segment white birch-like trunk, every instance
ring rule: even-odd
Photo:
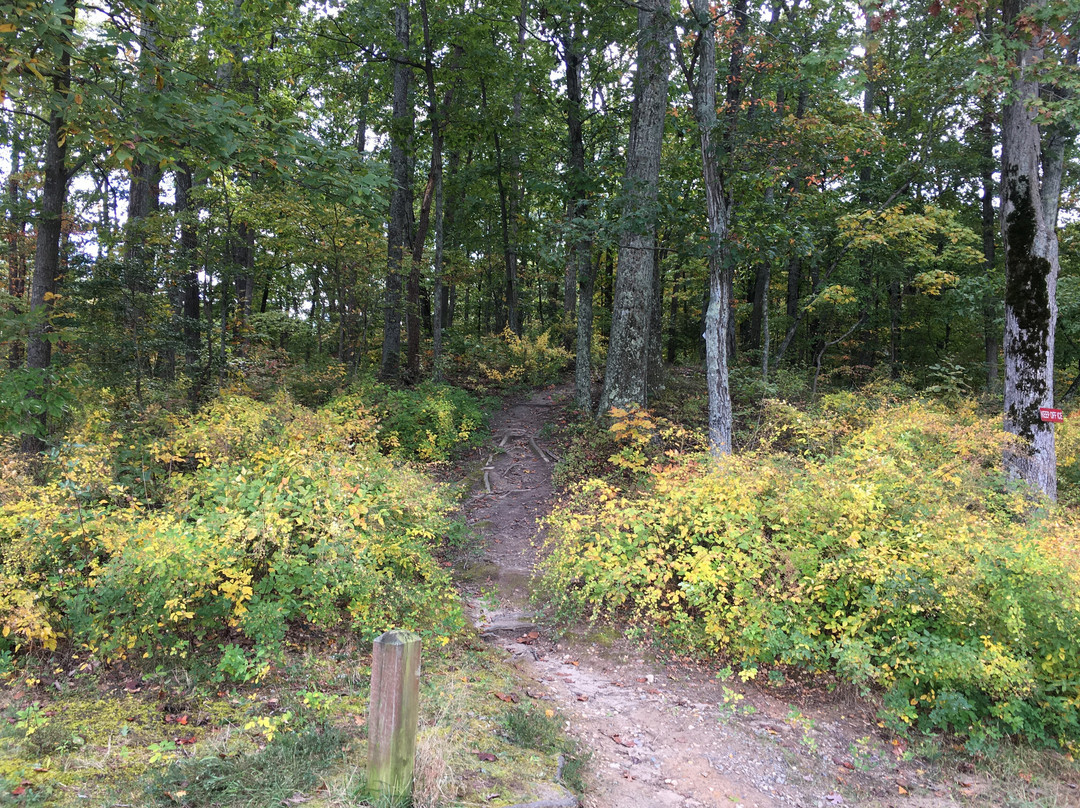
[[[1056,457],[1053,424],[1041,422],[1039,408],[1054,405],[1053,384],[1055,327],[1057,316],[1056,290],[1059,267],[1056,225],[1057,193],[1051,201],[1044,196],[1044,188],[1060,188],[1060,178],[1052,175],[1061,168],[1059,160],[1044,161],[1042,137],[1034,119],[1040,90],[1035,70],[1044,53],[1032,42],[1020,54],[1017,70],[1002,118],[1002,168],[1001,191],[1002,234],[1006,261],[1005,319],[1004,344],[1005,372],[1004,429],[1018,437],[1018,444],[1005,449],[1004,461],[1006,472],[1056,500]],[[1011,0],[1004,5],[1005,25],[1010,27],[1020,12],[1018,0]]]
[[[708,393],[708,417],[710,449],[714,456],[731,454],[733,421],[729,384],[727,335],[731,313],[731,265],[727,242],[730,218],[730,204],[725,188],[714,137],[717,129],[716,96],[717,75],[715,29],[708,0],[693,0],[693,13],[702,29],[699,38],[698,73],[694,94],[694,112],[699,132],[707,206],[707,217],[710,239],[709,264],[709,281],[710,297],[705,319],[706,374]]]

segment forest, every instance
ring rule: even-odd
[[[501,542],[469,509],[504,492],[512,439],[531,452],[551,496],[534,518],[543,549],[528,573],[545,627],[614,626],[629,639],[730,671],[745,687],[779,688],[803,675],[858,690],[892,740],[921,736],[976,757],[1011,742],[1073,758],[1080,740],[1080,0],[610,0],[198,0],[0,0],[0,175],[7,282],[0,306],[0,677],[11,687],[1,706],[0,804],[68,804],[85,776],[50,762],[116,743],[128,750],[119,778],[93,780],[93,799],[193,805],[268,805],[315,789],[312,772],[341,771],[340,753],[363,740],[363,677],[321,688],[341,660],[370,673],[370,640],[392,627],[416,629],[436,656],[427,688],[442,694],[468,670],[481,691],[509,692],[508,673],[474,644],[470,594],[482,554]],[[563,714],[508,705],[497,735],[520,739],[514,720],[540,721],[545,731],[517,747],[579,763],[588,757],[559,733]],[[114,735],[88,716],[154,710],[193,728]],[[549,420],[510,427],[502,407],[549,389],[561,408]],[[488,742],[427,716],[429,736],[453,735],[451,758]],[[236,792],[257,767],[284,771],[278,792]],[[363,784],[335,782],[326,805],[364,804]],[[196,772],[192,749],[219,748],[227,773]],[[427,793],[414,804],[453,805],[470,791]],[[289,706],[257,695],[276,682]]]

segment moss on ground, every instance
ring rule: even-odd
[[[266,785],[265,799],[294,783],[311,806],[365,805],[366,723],[371,658],[351,641],[322,639],[293,647],[287,659],[259,683],[242,685],[192,680],[185,670],[145,672],[102,668],[91,674],[60,678],[60,688],[39,671],[10,677],[0,696],[0,805],[82,806],[89,805],[252,805],[263,798],[244,788],[260,765],[271,767],[277,779]],[[464,640],[441,649],[425,649],[417,762],[416,807],[479,802],[496,806],[543,798],[558,766],[558,757],[572,748],[561,732],[562,719],[526,694],[526,682],[498,651]],[[523,742],[511,719],[526,710],[543,718],[545,733],[555,729],[555,742]],[[274,754],[303,765],[268,764],[259,757]],[[177,783],[213,782],[217,791],[178,787]],[[41,670],[61,670],[52,659]]]

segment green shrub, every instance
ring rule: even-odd
[[[556,382],[569,366],[573,358],[572,354],[560,345],[548,330],[534,337],[527,335],[519,336],[508,328],[499,334],[486,336],[478,339],[464,336],[452,348],[457,373],[464,376],[471,384],[484,389],[511,389],[539,387]]]
[[[374,420],[366,410],[312,412],[281,398],[269,404],[231,395],[193,416],[176,419],[174,432],[157,440],[151,460],[168,471],[155,500],[138,481],[122,482],[115,476],[111,452],[125,441],[98,424],[99,443],[68,443],[54,457],[50,479],[39,487],[24,483],[15,464],[10,479],[0,481],[0,598],[0,652],[22,652],[36,645],[52,649],[61,636],[104,658],[183,656],[217,647],[226,656],[221,673],[252,679],[280,652],[287,627],[298,623],[326,629],[346,626],[368,639],[392,626],[407,625],[444,638],[461,626],[461,614],[446,574],[431,555],[431,549],[452,526],[449,497],[416,472],[394,466],[375,451]],[[225,637],[255,650],[249,666],[219,640]]]
[[[1058,490],[1061,503],[1080,508],[1080,406],[1066,415],[1064,423],[1054,427],[1056,431],[1056,444],[1058,464]]]
[[[328,409],[336,413],[345,414],[356,408],[370,407],[377,421],[375,429],[378,443],[384,453],[404,459],[429,462],[447,460],[460,449],[479,445],[486,435],[487,418],[483,403],[467,391],[448,385],[428,381],[411,388],[397,389],[369,380],[353,386],[352,392],[331,402]]]
[[[1018,733],[1074,745],[1080,738],[1080,579],[1077,569],[1077,515],[1061,510],[1031,513],[1032,504],[997,473],[1003,438],[995,421],[980,419],[971,407],[948,413],[919,403],[880,407],[872,413],[853,400],[830,401],[822,420],[835,430],[830,455],[821,424],[789,415],[790,443],[800,449],[804,439],[822,453],[812,464],[787,454],[765,453],[713,463],[704,458],[652,471],[646,491],[636,496],[597,480],[552,517],[551,555],[546,564],[543,595],[562,613],[618,612],[704,654],[722,649],[751,667],[760,663],[794,664],[885,692],[885,715],[896,725],[946,729],[974,736]]]

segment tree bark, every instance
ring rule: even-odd
[[[623,188],[624,198],[605,381],[599,408],[601,412],[634,403],[647,406],[650,334],[653,309],[659,310],[660,301],[654,299],[656,267],[656,208],[669,75],[669,45],[674,35],[668,0],[647,0],[638,9],[638,42],[635,90]]]
[[[11,166],[7,184],[8,196],[8,254],[7,258],[8,270],[8,292],[12,299],[9,311],[17,312],[20,304],[14,301],[21,301],[25,293],[26,265],[22,242],[25,236],[25,218],[21,205],[21,159],[24,146],[15,120],[11,126]],[[22,366],[24,355],[24,345],[21,340],[13,339],[10,343],[8,355],[9,368],[14,371]]]
[[[573,22],[568,21],[563,36],[563,46],[567,86],[567,116],[569,147],[569,161],[567,183],[570,202],[572,238],[570,264],[577,281],[577,316],[575,373],[576,403],[580,410],[592,412],[591,345],[595,272],[591,258],[592,242],[585,223],[588,213],[584,156],[583,103],[581,80],[582,57],[580,36]]]
[[[663,276],[661,258],[661,252],[658,246],[653,249],[651,302],[648,328],[647,361],[646,379],[647,383],[646,395],[649,401],[654,400],[663,390],[665,385],[663,359]]]
[[[734,38],[728,78],[728,95],[726,108],[727,132],[718,132],[716,105],[717,64],[716,59],[715,28],[708,0],[693,0],[692,13],[699,31],[696,43],[697,75],[691,83],[695,118],[699,132],[710,241],[709,257],[709,301],[706,309],[704,335],[706,354],[706,379],[709,404],[708,420],[710,449],[714,456],[730,455],[732,448],[733,418],[729,384],[728,345],[733,267],[728,238],[732,203],[720,163],[725,141],[730,142],[738,109],[739,78],[741,52],[739,35]],[[743,13],[738,25],[745,31],[745,1],[737,4]]]
[[[388,226],[388,255],[385,287],[383,340],[380,375],[383,380],[397,380],[400,375],[401,332],[401,266],[407,242],[409,216],[412,203],[409,151],[412,136],[414,117],[410,96],[411,68],[403,60],[407,53],[410,41],[408,4],[403,2],[395,9],[395,31],[399,48],[399,59],[394,68],[390,163],[392,186]]]
[[[996,237],[997,215],[992,201],[997,190],[993,175],[994,170],[992,109],[989,97],[984,102],[980,125],[980,153],[982,191],[981,206],[982,246],[985,273],[988,281],[992,276],[996,258]],[[1001,348],[998,321],[998,302],[992,292],[987,291],[982,302],[986,389],[988,393],[993,393],[998,387],[999,352]]]
[[[1051,172],[1061,169],[1062,162],[1054,163],[1054,155],[1044,155],[1033,106],[1040,94],[1035,65],[1043,59],[1043,49],[1028,35],[1012,28],[1021,10],[1021,0],[1006,0],[1002,9],[1007,36],[1015,40],[1025,39],[1002,118],[1001,214],[1006,270],[1004,351],[1005,357],[1004,429],[1018,437],[1018,445],[1005,449],[1004,460],[1006,471],[1052,499],[1056,499],[1056,457],[1053,424],[1041,422],[1039,407],[1053,407],[1054,342],[1057,313],[1056,288],[1059,271],[1058,244],[1055,229],[1057,197],[1044,196],[1044,187],[1060,188],[1060,178],[1047,173],[1040,177],[1040,167]]]
[[[506,235],[505,258],[506,266],[505,287],[507,326],[519,336],[523,330],[519,305],[520,219],[522,206],[524,202],[524,190],[521,174],[521,154],[516,142],[509,153],[509,164],[510,184],[508,202],[508,231]],[[515,66],[522,81],[521,72],[524,68],[524,54],[526,34],[527,0],[521,0],[520,12],[518,22],[518,46],[515,55]],[[520,88],[514,94],[511,119],[513,131],[520,134],[522,122],[522,92]]]
[[[183,270],[180,282],[183,314],[182,335],[185,348],[185,362],[189,375],[194,374],[200,351],[200,302],[197,253],[198,245],[197,214],[192,197],[194,178],[191,167],[181,163],[175,175],[176,189],[176,211],[180,220],[180,260]]]
[[[41,372],[41,383],[48,385],[47,374],[52,362],[51,316],[60,267],[60,245],[63,212],[66,201],[68,181],[66,125],[65,113],[70,95],[71,36],[74,30],[76,2],[59,0],[57,10],[63,19],[65,28],[60,59],[52,78],[50,116],[44,163],[44,178],[36,227],[36,246],[29,309],[34,321],[27,343],[27,368]],[[47,431],[47,413],[43,411],[35,417],[34,431],[25,433],[22,439],[22,450],[29,452],[41,451]],[[43,398],[44,388],[35,392],[35,398]]]

